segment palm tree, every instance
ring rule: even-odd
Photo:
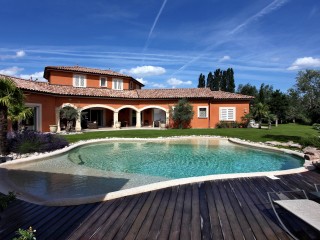
[[[33,110],[29,107],[28,107],[23,104],[21,105],[15,105],[12,107],[8,109],[8,118],[11,122],[13,126],[14,123],[19,123],[21,120],[28,119],[28,118],[33,116]]]
[[[252,117],[258,119],[259,129],[261,129],[261,125],[262,121],[263,118],[267,118],[269,115],[269,109],[268,105],[260,102],[256,104],[255,105],[252,109]]]
[[[14,108],[16,106],[24,106],[24,102],[25,98],[22,91],[15,84],[11,79],[7,78],[0,77],[0,154],[5,155],[9,154],[8,153],[7,130],[8,132],[8,112]]]

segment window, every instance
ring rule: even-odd
[[[112,89],[117,90],[123,90],[123,80],[121,79],[113,79],[112,85]]]
[[[100,80],[100,86],[103,87],[107,87],[107,79],[105,77],[101,77]]]
[[[219,120],[222,121],[235,121],[236,111],[235,107],[220,107],[219,110],[220,108],[220,113]]]
[[[208,118],[208,107],[206,106],[202,106],[198,107],[198,118]]]
[[[86,87],[86,79],[85,75],[74,75],[73,78],[73,86],[76,87]]]
[[[133,81],[130,81],[129,88],[131,91],[133,88]]]

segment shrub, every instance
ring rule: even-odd
[[[32,131],[24,131],[20,132],[14,133],[9,136],[9,141],[10,151],[21,154],[36,152],[44,152],[51,151],[62,148],[69,145],[67,141],[63,138],[59,136],[48,133],[43,133]]]
[[[15,200],[16,198],[15,194],[13,192],[9,192],[8,195],[1,194],[0,197],[0,211],[2,211],[6,208],[7,208],[9,203]]]
[[[17,232],[16,230],[16,234],[18,235],[18,238],[14,238],[13,240],[34,240],[36,239],[35,234],[36,230],[34,230],[31,226],[26,230],[19,228]]]
[[[241,126],[242,128],[242,125],[241,124],[236,122],[237,121],[220,121],[220,122],[216,124],[216,128],[239,128]]]
[[[312,125],[313,129],[320,131],[320,124],[319,123],[315,123]]]

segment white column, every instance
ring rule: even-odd
[[[136,128],[141,128],[141,112],[140,111],[136,111]]]
[[[170,124],[169,123],[169,116],[170,118],[169,110],[167,110],[166,113],[166,125]]]
[[[113,128],[116,128],[116,124],[118,121],[118,111],[114,111],[113,124]]]
[[[79,115],[77,119],[76,118],[76,123],[75,130],[77,131],[81,131],[81,111],[78,110]]]
[[[61,131],[60,126],[60,107],[56,107],[55,112],[56,122],[55,120],[57,127],[57,132],[60,132]]]

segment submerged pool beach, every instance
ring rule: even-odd
[[[168,186],[182,184],[193,179],[219,176],[216,174],[236,173],[265,172],[299,168],[303,165],[304,160],[293,155],[247,147],[231,143],[226,139],[197,137],[193,138],[162,139],[150,140],[112,140],[79,146],[65,153],[41,160],[33,161],[17,164],[12,164],[0,169],[8,188],[13,189],[24,197],[35,202],[47,203],[52,202],[57,203],[62,201],[91,202],[102,200],[109,194],[121,191],[120,196],[134,193],[134,189],[139,188],[139,192],[148,190],[145,186],[152,186],[156,189]]]

